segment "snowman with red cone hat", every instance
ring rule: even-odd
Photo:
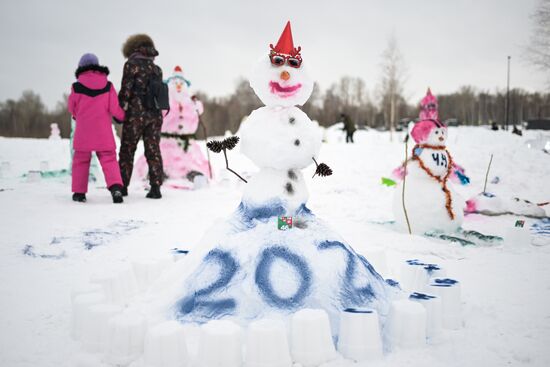
[[[261,57],[252,73],[250,83],[255,92],[266,105],[254,111],[242,124],[240,131],[242,152],[260,168],[245,185],[243,197],[238,209],[226,220],[216,223],[207,233],[199,245],[186,257],[174,278],[173,302],[168,310],[178,321],[203,323],[215,319],[229,318],[243,324],[264,317],[287,319],[292,313],[305,308],[323,309],[329,314],[333,336],[337,336],[340,312],[346,308],[367,307],[377,310],[383,321],[388,312],[391,299],[400,292],[394,283],[385,281],[364,257],[358,255],[346,241],[312,213],[306,206],[308,192],[301,170],[313,164],[320,150],[322,135],[318,125],[296,106],[304,104],[312,92],[313,82],[308,75],[300,47],[294,47],[289,22],[278,43]],[[233,141],[209,142],[212,151],[230,150],[237,144]],[[330,172],[318,168],[316,173],[322,176]]]

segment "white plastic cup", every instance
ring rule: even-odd
[[[364,309],[348,308],[340,313],[340,325],[338,345],[338,350],[344,357],[358,362],[362,361],[378,359],[382,357],[383,352],[378,313],[374,310]]]
[[[149,330],[145,338],[144,355],[144,367],[185,367],[189,365],[189,359],[184,328],[178,321],[167,321],[157,325]]]
[[[147,326],[145,318],[141,314],[130,312],[126,312],[115,316],[110,319],[108,329],[108,338],[105,359],[108,363],[116,365],[125,365],[129,364],[140,356],[141,356],[144,350],[144,337],[146,332]]]
[[[419,293],[413,293],[408,297],[411,301],[420,303],[426,310],[427,319],[426,326],[426,336],[429,342],[433,344],[438,342],[442,339],[443,323],[443,314],[441,298],[437,296]]]
[[[291,352],[294,362],[307,366],[316,366],[336,358],[336,351],[332,340],[331,329],[328,315],[325,310],[317,309],[302,309],[291,316]]]
[[[445,278],[433,278],[430,287],[430,293],[441,297],[443,318],[443,327],[449,329],[457,329],[461,328],[463,323],[461,311],[461,287],[459,282],[453,279]]]
[[[247,334],[247,338],[245,364],[246,367],[291,367],[292,365],[287,337],[287,333],[285,325],[281,321],[264,319],[250,323]]]
[[[36,170],[30,170],[27,175],[27,182],[32,183],[40,182],[41,178],[41,172]]]
[[[88,308],[93,305],[104,303],[106,301],[105,296],[103,292],[97,292],[95,293],[89,293],[77,295],[73,300],[72,305],[72,335],[75,340],[79,340],[82,338],[85,331],[84,326],[86,322],[88,315]]]
[[[240,326],[232,321],[224,320],[215,320],[204,324],[201,328],[199,343],[198,366],[205,367],[241,367],[243,362],[242,347],[242,330]]]
[[[405,299],[393,301],[391,305],[387,323],[388,333],[388,339],[392,348],[417,348],[426,344],[426,325],[427,321],[426,310],[421,304]]]
[[[82,342],[85,350],[92,353],[104,353],[107,348],[107,341],[109,333],[109,322],[111,318],[122,312],[122,307],[111,304],[96,304],[89,307],[86,313],[86,318],[83,322],[83,331]]]

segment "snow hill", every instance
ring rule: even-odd
[[[44,178],[31,183],[21,175],[47,164],[49,170],[65,169],[69,163],[68,140],[0,139],[0,366],[21,367],[74,366],[82,351],[78,343],[71,339],[71,310],[70,295],[73,285],[87,281],[93,272],[125,267],[131,259],[174,257],[173,248],[191,250],[216,219],[228,217],[240,203],[243,184],[225,170],[223,156],[210,154],[216,178],[210,187],[195,191],[164,188],[162,201],[146,200],[143,184],[134,181],[124,205],[113,205],[101,177],[91,186],[87,204],[71,202],[70,177]],[[326,162],[335,172],[331,177],[310,179],[314,171],[313,165],[303,172],[311,195],[307,205],[361,253],[386,277],[392,277],[404,260],[416,258],[436,263],[446,268],[448,275],[461,281],[465,328],[447,333],[444,343],[390,354],[373,365],[396,366],[492,366],[513,365],[550,366],[550,351],[547,346],[550,339],[550,237],[531,234],[532,244],[477,247],[463,247],[438,240],[396,232],[391,225],[382,223],[392,220],[393,188],[379,184],[405,158],[401,132],[396,134],[392,143],[387,132],[357,131],[355,144],[344,144],[344,133],[333,127],[326,132],[326,143],[321,147],[320,161]],[[550,202],[550,155],[528,147],[526,142],[540,136],[550,141],[550,134],[530,131],[523,137],[478,127],[449,128],[448,150],[472,179],[470,186],[456,187],[465,199],[481,192],[490,153],[494,154],[489,180],[499,176],[498,184],[488,184],[487,191],[503,196],[516,196],[535,202]],[[512,216],[488,217],[468,214],[463,227],[489,234],[505,236],[517,219],[524,219],[528,228],[537,220]],[[236,150],[230,152],[231,167],[247,177],[258,169]]]

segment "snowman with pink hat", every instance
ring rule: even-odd
[[[190,93],[191,82],[184,77],[183,71],[180,66],[176,66],[171,76],[165,81],[168,85],[169,92],[170,108],[169,112],[165,114],[161,131],[161,139],[160,146],[164,172],[168,180],[166,184],[176,188],[198,188],[204,186],[210,176],[210,168],[209,163],[195,138],[203,108],[202,102]],[[138,177],[145,178],[148,172],[148,168],[145,157],[141,156],[136,164],[136,170]],[[185,184],[179,182],[183,179]],[[192,185],[186,183],[191,181]]]
[[[399,183],[395,192],[393,210],[396,221],[400,228],[419,234],[430,232],[452,233],[460,229],[464,217],[465,201],[453,188],[452,182],[464,184],[469,183],[469,179],[464,173],[464,169],[456,164],[446,146],[448,131],[447,127],[438,119],[437,100],[429,88],[427,94],[423,99],[421,104],[419,121],[415,124],[410,133],[415,143],[410,158],[394,171],[394,176],[406,180]],[[403,193],[403,184],[405,188]]]

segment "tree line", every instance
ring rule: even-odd
[[[310,99],[302,108],[309,117],[323,126],[329,126],[341,120],[340,113],[347,113],[358,126],[386,129],[390,128],[390,118],[391,96],[382,89],[369,93],[364,80],[356,77],[343,77],[323,92],[316,84]],[[15,137],[46,138],[50,135],[50,124],[55,122],[59,125],[62,137],[67,138],[70,133],[70,117],[67,111],[67,95],[63,97],[52,110],[47,109],[39,95],[31,91],[25,91],[18,100],[8,100],[0,103],[0,136]],[[500,125],[504,124],[506,100],[506,90],[485,91],[469,86],[464,86],[454,93],[436,95],[439,102],[439,115],[442,120],[456,119],[463,125],[482,125],[494,122]],[[209,97],[205,92],[198,92],[197,97],[204,102],[205,111],[201,118],[210,136],[223,135],[227,130],[234,134],[238,129],[242,120],[262,104],[245,79],[241,79],[237,84],[234,92],[226,97]],[[510,124],[516,124],[526,120],[546,118],[550,117],[550,93],[530,92],[518,88],[510,90]],[[399,121],[417,118],[419,109],[418,104],[409,104],[400,91],[394,95],[394,127]],[[199,129],[199,137],[203,136]]]

